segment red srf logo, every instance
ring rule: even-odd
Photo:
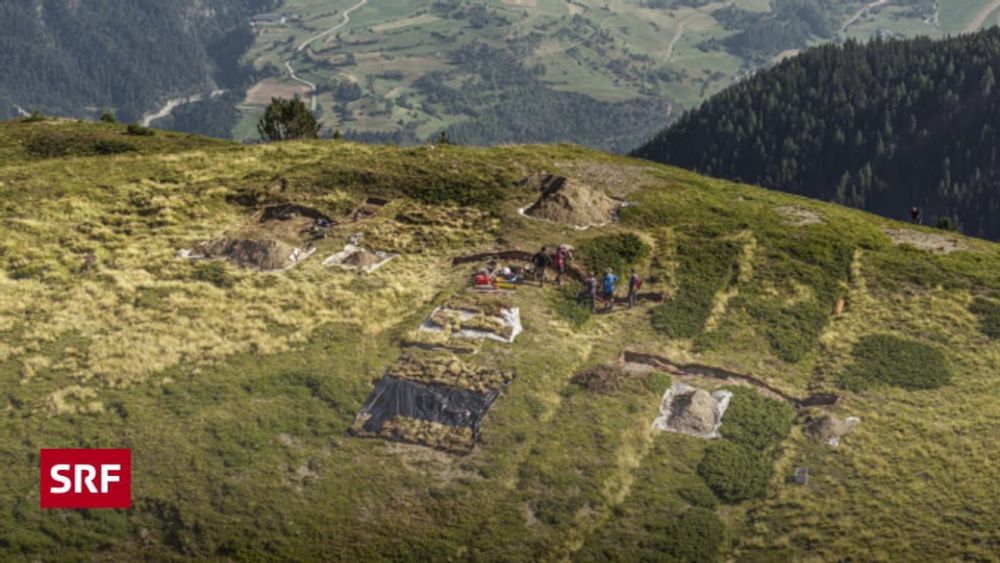
[[[131,453],[129,449],[42,449],[40,453],[40,506],[44,509],[69,508],[97,508],[123,509],[131,507]]]

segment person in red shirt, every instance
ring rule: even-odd
[[[555,266],[557,273],[555,282],[559,286],[561,286],[561,279],[566,270],[568,262],[572,260],[572,251],[564,244],[560,244],[555,253]]]
[[[487,287],[492,285],[492,281],[486,270],[481,270],[474,276],[474,283],[477,288]]]

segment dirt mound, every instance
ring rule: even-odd
[[[620,370],[607,366],[599,366],[586,369],[576,374],[572,377],[571,382],[591,391],[604,394],[612,394],[618,391],[622,385],[623,374]]]
[[[529,216],[554,222],[566,224],[579,228],[604,225],[612,221],[620,206],[620,202],[585,184],[561,176],[543,175],[539,177],[533,177],[525,181],[526,185],[538,188],[542,193],[538,200],[523,212]]]
[[[717,413],[718,401],[707,391],[700,389],[696,389],[690,392],[678,395],[671,406],[670,424],[676,431],[691,434],[706,434],[712,432],[717,422]]]
[[[345,265],[356,267],[364,269],[377,265],[385,259],[374,253],[364,249],[361,249],[347,256],[341,263]]]
[[[294,265],[299,259],[299,251],[290,245],[276,240],[264,240],[224,238],[199,244],[194,251],[208,259],[224,259],[241,266],[265,271],[282,270]]]
[[[815,211],[807,208],[796,205],[788,205],[777,208],[778,213],[784,217],[786,224],[798,227],[822,223],[824,222],[823,218]]]
[[[832,415],[824,415],[820,417],[809,421],[805,425],[804,432],[806,435],[824,442],[831,446],[837,446],[841,438],[847,435],[856,427],[860,420],[855,417],[849,417],[842,421]]]

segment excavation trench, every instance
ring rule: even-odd
[[[642,364],[658,368],[672,374],[682,376],[705,377],[726,381],[734,381],[746,383],[766,393],[780,398],[796,408],[833,405],[839,401],[839,395],[824,393],[815,394],[802,398],[794,397],[775,387],[755,377],[701,364],[689,364],[679,365],[657,355],[631,351],[625,351],[622,356],[623,362]]]

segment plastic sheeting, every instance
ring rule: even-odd
[[[430,385],[385,375],[376,385],[374,390],[361,409],[358,416],[367,419],[362,426],[363,430],[377,435],[385,422],[399,416],[434,422],[448,426],[470,428],[475,436],[478,432],[480,423],[489,408],[499,395],[499,389],[480,392],[438,385]]]
[[[663,397],[658,415],[653,423],[653,428],[657,430],[681,433],[709,439],[720,438],[719,430],[721,426],[724,413],[727,409],[733,394],[729,391],[721,390],[714,391],[711,395],[716,401],[715,414],[715,424],[710,432],[704,433],[695,433],[682,428],[678,428],[671,424],[673,413],[674,402],[677,397],[694,392],[698,388],[679,382],[673,384],[666,392]]]

